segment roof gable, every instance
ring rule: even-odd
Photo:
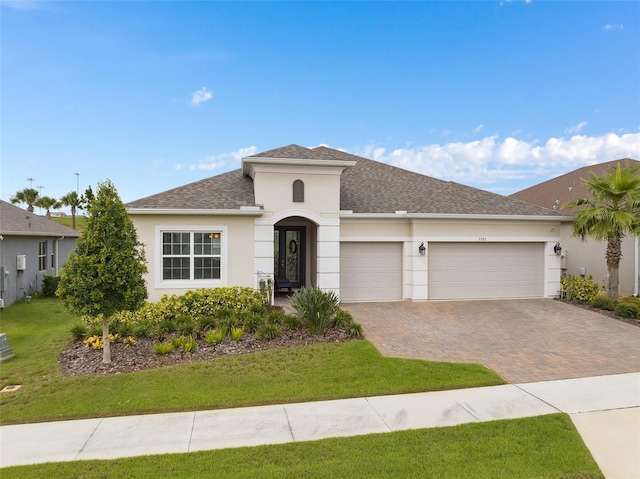
[[[562,206],[568,202],[589,196],[588,188],[581,179],[588,179],[592,173],[598,176],[602,176],[611,168],[622,162],[623,166],[629,165],[636,168],[640,167],[640,161],[627,158],[616,160],[583,167],[512,194],[510,197],[516,199],[548,208],[550,208],[567,215],[572,215],[576,209],[562,209]]]
[[[56,236],[79,237],[80,233],[72,229],[55,222],[49,219],[23,209],[4,201],[0,200],[0,233],[4,235],[27,236]]]

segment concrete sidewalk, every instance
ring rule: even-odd
[[[465,423],[528,417],[561,412],[569,413],[590,450],[607,478],[640,479],[640,372],[616,375],[435,392],[220,410],[107,418],[5,426],[0,427],[0,467],[48,462],[115,458],[152,454],[177,453],[224,448],[315,440],[324,438],[456,425]]]

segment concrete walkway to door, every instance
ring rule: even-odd
[[[425,359],[434,361],[480,363],[490,368],[512,383],[522,383],[636,372],[640,372],[640,328],[584,309],[551,299],[527,299],[523,300],[483,300],[475,301],[352,303],[340,305],[353,314],[355,321],[363,325],[365,337],[373,343],[381,353],[388,356]]]

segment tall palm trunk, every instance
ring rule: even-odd
[[[608,284],[607,288],[608,296],[611,297],[614,301],[618,301],[619,268],[619,266],[622,255],[621,247],[622,237],[617,236],[608,238],[606,252],[606,259],[608,270]]]

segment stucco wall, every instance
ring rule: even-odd
[[[201,215],[130,215],[136,228],[139,240],[144,244],[149,271],[146,278],[150,301],[158,301],[162,295],[184,294],[187,290],[202,287],[237,286],[254,287],[255,274],[254,267],[254,217],[217,216]],[[173,285],[169,287],[162,284],[159,271],[161,251],[157,236],[158,235],[157,224],[166,227],[196,227],[204,230],[224,228],[223,250],[226,246],[226,253],[222,259],[225,276],[219,281],[212,281],[207,285],[185,282],[183,287]]]
[[[561,233],[561,242],[563,249],[563,266],[566,270],[566,275],[580,275],[580,268],[585,268],[586,276],[592,275],[595,282],[606,287],[608,274],[605,256],[606,250],[606,242],[597,242],[588,238],[583,241],[576,237],[571,237],[571,223],[567,222],[562,224]],[[630,295],[637,293],[635,289],[635,266],[638,253],[635,249],[635,237],[625,237],[622,244],[622,257],[619,268],[619,294]]]

